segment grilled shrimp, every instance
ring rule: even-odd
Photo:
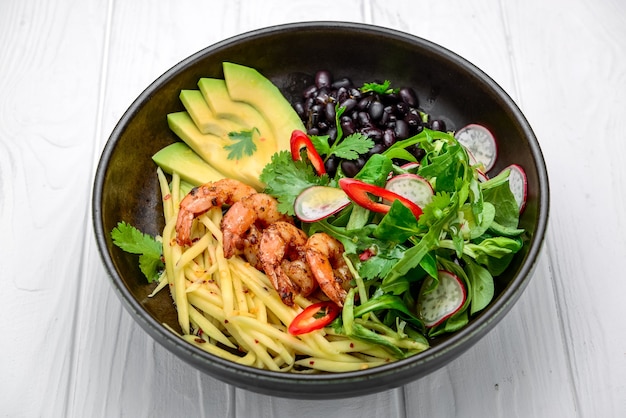
[[[315,233],[308,238],[305,248],[306,260],[320,288],[326,296],[339,306],[342,307],[349,288],[352,277],[347,264],[343,257],[344,249],[342,243],[325,233]]]
[[[309,295],[316,289],[317,284],[306,261],[305,252],[305,245],[307,241],[306,234],[289,222],[280,221],[272,224],[264,230],[260,241],[258,255],[263,269],[285,304],[293,307],[295,294]]]
[[[176,224],[177,242],[180,246],[187,245],[191,245],[191,239],[190,237],[193,219],[203,214],[213,207],[220,207],[224,205],[232,205],[244,198],[257,193],[254,188],[234,179],[222,179],[214,182],[210,182],[195,188],[190,191],[181,202]]]
[[[249,262],[254,254],[254,249],[260,238],[260,232],[272,224],[278,221],[290,222],[292,219],[278,211],[278,202],[272,196],[262,193],[257,193],[246,197],[233,204],[223,217],[221,226],[223,234],[224,257],[229,258],[236,254],[243,252]]]

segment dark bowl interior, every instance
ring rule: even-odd
[[[176,65],[148,87],[129,108],[113,131],[102,155],[95,179],[93,195],[93,219],[98,246],[115,290],[135,320],[158,342],[185,361],[205,372],[228,383],[265,394],[301,398],[331,398],[361,395],[396,387],[426,375],[457,357],[476,342],[498,323],[520,296],[530,277],[544,237],[548,215],[548,183],[546,170],[539,146],[529,124],[509,96],[490,78],[470,63],[444,48],[414,36],[388,29],[360,24],[319,22],[292,24],[259,30],[234,37],[200,51]],[[529,241],[505,275],[498,279],[497,295],[491,305],[459,332],[433,341],[431,349],[408,359],[365,371],[335,374],[303,375],[269,372],[235,364],[204,352],[185,342],[163,325],[179,330],[175,311],[168,292],[162,292],[154,298],[147,297],[153,289],[139,271],[136,257],[123,252],[112,244],[109,233],[121,219],[151,234],[160,234],[163,224],[159,189],[151,156],[161,148],[179,139],[167,127],[166,114],[183,109],[178,97],[180,90],[196,88],[199,77],[223,77],[221,67],[224,60],[254,67],[274,82],[290,100],[296,97],[310,82],[317,69],[329,69],[336,77],[349,76],[357,84],[367,81],[390,79],[395,86],[412,85],[419,95],[421,108],[435,117],[444,119],[450,129],[457,129],[469,123],[479,123],[489,127],[499,140],[499,157],[494,173],[514,162],[522,165],[527,172],[529,193],[527,205],[520,224],[528,231]]]

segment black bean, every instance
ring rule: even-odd
[[[317,86],[313,85],[311,85],[304,90],[302,94],[303,98],[305,98],[307,99],[314,96],[317,92]]]
[[[326,118],[328,122],[334,121],[336,112],[335,111],[335,107],[334,103],[330,102],[327,102],[324,108],[324,113]]]
[[[305,113],[306,113],[310,112],[311,108],[314,104],[315,103],[315,99],[312,97],[310,97],[305,100],[304,105]]]
[[[325,162],[324,165],[326,170],[329,175],[334,176],[338,167],[339,163],[339,159],[334,156],[330,156]]]
[[[359,112],[358,111],[357,119],[357,123],[362,127],[367,127],[371,126],[371,119],[369,113],[363,111]]]
[[[426,151],[420,147],[416,144],[416,145],[407,148],[407,149],[411,154],[415,156],[418,161],[422,159],[426,154]]]
[[[375,141],[381,140],[383,137],[383,131],[382,131],[378,128],[374,126],[369,126],[362,129],[361,128],[361,133],[369,137],[370,138]]]
[[[410,128],[416,128],[416,127],[421,125],[422,123],[421,117],[420,115],[413,112],[408,112],[404,118],[404,119],[408,124]]]
[[[396,111],[398,114],[403,116],[407,114],[409,110],[409,107],[406,103],[402,102],[398,102],[395,106]]]
[[[409,87],[404,87],[399,90],[399,95],[403,102],[407,104],[412,107],[417,107],[418,105],[418,100],[417,95],[413,89]]]
[[[327,87],[327,88],[331,86],[332,82],[332,76],[330,72],[326,70],[319,70],[315,75],[315,84],[318,88]]]
[[[394,144],[396,140],[396,136],[394,130],[390,128],[389,128],[384,131],[383,136],[383,144],[386,148],[389,147]]]
[[[342,88],[346,88],[346,89],[352,86],[352,82],[349,78],[345,77],[336,80],[332,83],[332,87],[338,89]]]
[[[439,119],[433,119],[430,123],[431,129],[436,131],[440,131],[444,132],[446,130],[446,126],[444,121]]]
[[[310,109],[310,112],[318,114],[321,114],[323,111],[323,106],[320,104],[316,104],[313,104]]]
[[[349,96],[348,91],[345,87],[341,87],[337,89],[336,93],[335,98],[337,102],[342,102],[346,100]]]
[[[379,101],[373,101],[370,105],[368,110],[370,115],[371,119],[375,121],[381,119],[384,113],[384,105]]]
[[[343,160],[341,163],[341,168],[346,176],[351,177],[356,176],[361,169],[365,163],[365,158],[361,157],[355,160]]]
[[[362,93],[356,88],[351,88],[349,91],[350,96],[353,98],[358,100],[359,99],[362,97]]]
[[[295,102],[293,106],[295,110],[300,117],[301,119],[305,118],[306,114],[304,107],[304,104],[301,102]]]
[[[340,107],[344,107],[345,109],[344,114],[346,114],[356,107],[357,103],[357,101],[356,100],[352,98],[349,98],[340,103]]]
[[[355,160],[345,160],[341,162],[341,167],[344,174],[348,177],[353,177],[359,172],[360,168]]]
[[[400,119],[397,119],[394,131],[396,138],[400,140],[408,138],[410,134],[409,130],[409,126],[404,120]]]
[[[385,149],[386,148],[384,144],[380,143],[376,143],[368,152],[368,154],[369,156],[382,153]]]
[[[319,135],[319,129],[315,127],[308,129],[307,132],[308,135]]]
[[[400,101],[401,101],[400,96],[396,93],[389,93],[381,96],[381,101],[386,105],[394,105]]]
[[[354,122],[351,118],[346,116],[342,116],[340,122],[340,123],[342,130],[344,136],[350,135],[356,131],[355,127]]]
[[[361,110],[365,110],[368,109],[368,108],[373,100],[374,100],[373,96],[367,96],[365,97],[364,97],[358,101],[357,108]]]
[[[322,104],[324,104],[330,100],[330,96],[329,91],[325,88],[320,88],[315,98],[316,102]]]
[[[328,122],[321,120],[319,122],[318,120],[317,126],[320,132],[324,133],[327,129],[328,131],[329,126]]]
[[[329,137],[329,142],[331,141],[335,141],[337,137],[337,130],[336,126],[333,126],[329,127],[327,134]]]

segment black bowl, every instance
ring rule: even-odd
[[[510,97],[490,78],[469,62],[442,47],[414,36],[384,28],[354,23],[317,22],[290,24],[258,30],[233,37],[202,50],[174,66],[149,86],[134,102],[120,120],[104,149],[96,174],[93,193],[93,219],[98,246],[115,290],[132,316],[156,341],[191,365],[224,382],[265,394],[297,398],[332,398],[362,395],[400,386],[430,373],[456,358],[473,345],[498,323],[518,299],[529,281],[541,247],[547,225],[549,194],[547,174],[540,148],[531,127]],[[253,67],[272,80],[292,100],[318,69],[329,69],[336,77],[349,76],[357,85],[366,81],[390,79],[396,85],[413,85],[421,100],[420,107],[434,117],[443,117],[449,129],[457,129],[469,123],[479,123],[489,126],[499,140],[499,156],[495,172],[514,162],[525,167],[528,178],[528,200],[520,225],[528,231],[530,239],[503,277],[499,278],[495,297],[490,306],[458,333],[432,341],[432,348],[410,358],[367,370],[348,373],[305,375],[270,372],[236,364],[211,355],[185,342],[169,329],[180,330],[174,307],[167,291],[153,298],[146,297],[153,290],[139,271],[136,257],[126,254],[112,244],[110,232],[121,219],[151,234],[160,234],[163,226],[159,189],[151,156],[163,147],[179,139],[168,129],[166,114],[183,109],[178,97],[181,89],[194,89],[200,77],[223,77],[221,67],[225,60]]]

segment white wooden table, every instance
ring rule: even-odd
[[[204,416],[219,417],[408,417],[626,417],[626,276],[623,261],[626,250],[626,139],[624,133],[626,102],[626,2],[621,0],[431,1],[384,0],[134,1],[2,0],[0,7],[0,287],[1,296],[0,415],[10,417],[144,417]],[[149,83],[180,60],[210,44],[239,33],[269,25],[306,20],[346,20],[387,26],[427,38],[465,57],[488,73],[514,98],[533,126],[545,154],[551,182],[551,217],[544,250],[534,278],[518,303],[496,329],[453,363],[405,387],[360,398],[328,401],[300,401],[264,396],[231,387],[197,371],[162,348],[136,325],[114,294],[96,249],[90,218],[90,195],[95,167],[108,136],[125,109]]]

